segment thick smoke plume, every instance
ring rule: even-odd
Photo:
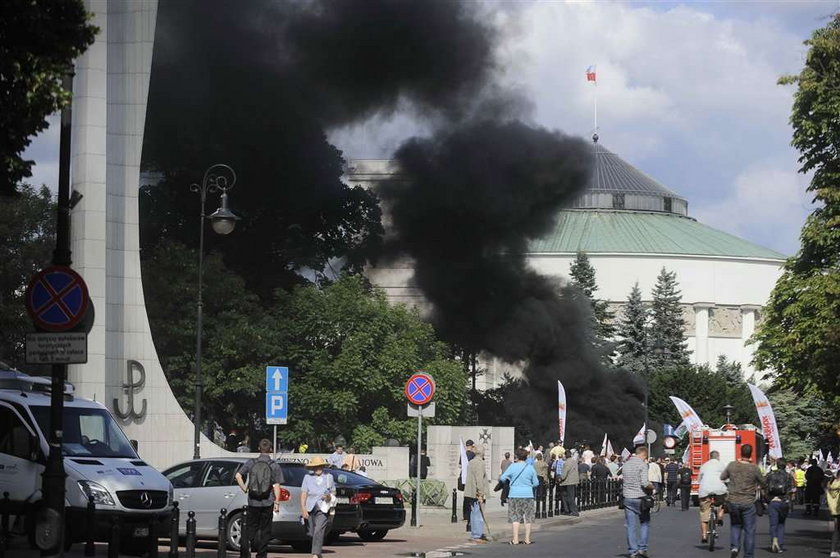
[[[415,260],[415,282],[433,305],[433,322],[446,339],[476,351],[486,351],[508,362],[526,361],[527,385],[507,402],[512,415],[520,417],[542,439],[556,439],[556,380],[564,382],[569,400],[569,431],[573,439],[598,439],[605,429],[615,435],[632,436],[636,416],[642,421],[638,399],[627,393],[639,390],[626,374],[604,370],[591,346],[588,309],[573,291],[529,269],[524,255],[529,241],[547,233],[553,228],[559,210],[585,187],[590,177],[592,155],[588,145],[581,140],[515,121],[485,120],[445,128],[432,138],[408,140],[396,153],[402,175],[383,191],[391,207],[399,248]]]

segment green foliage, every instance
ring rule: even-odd
[[[768,395],[777,421],[783,454],[790,459],[796,459],[805,456],[810,456],[815,448],[833,445],[829,439],[831,423],[834,417],[825,402],[811,393],[800,394],[788,389],[770,391]]]
[[[684,365],[689,363],[689,353],[685,336],[685,323],[681,306],[681,296],[676,278],[676,272],[669,272],[663,267],[652,292],[649,338],[652,348],[661,345],[664,352],[652,351],[651,358],[659,365]]]
[[[613,352],[613,345],[610,341],[616,333],[616,327],[613,323],[614,315],[609,309],[609,305],[606,301],[595,298],[595,293],[598,289],[596,279],[595,270],[586,254],[578,251],[575,261],[570,265],[571,284],[581,292],[588,300],[592,314],[592,327],[595,338],[595,346],[609,359]]]
[[[676,365],[651,368],[649,377],[650,391],[650,416],[653,422],[671,424],[677,427],[682,421],[669,396],[675,396],[683,399],[693,407],[705,424],[715,427],[723,425],[727,419],[723,407],[728,404],[734,407],[732,419],[736,424],[747,423],[757,424],[754,404],[738,363],[728,361],[723,357],[719,357],[717,366],[714,370],[707,366],[685,365]]]
[[[49,264],[55,241],[55,201],[46,186],[39,189],[24,184],[19,191],[19,196],[0,202],[0,284],[0,359],[13,366],[23,367],[24,363],[24,334],[33,331],[32,323],[25,310],[24,303],[24,291],[30,279],[35,273]]]
[[[47,117],[70,102],[71,94],[60,86],[62,78],[73,70],[73,60],[83,53],[93,42],[98,29],[88,23],[89,17],[81,0],[4,0],[0,5],[0,97],[2,104],[0,111],[0,194],[13,193],[21,180],[31,175],[32,160],[25,160],[20,156],[31,141],[31,137],[47,128]]]
[[[647,358],[649,309],[644,305],[639,287],[637,282],[628,296],[627,303],[618,324],[617,335],[619,342],[616,349],[618,356],[616,363],[619,367],[638,373],[645,370],[645,359]]]
[[[837,116],[840,112],[840,15],[836,15],[825,27],[818,29],[806,43],[809,47],[805,66],[798,76],[786,76],[779,82],[798,85],[790,121],[794,130],[792,145],[800,151],[801,172],[814,175],[808,189],[818,206],[808,218],[800,234],[801,246],[797,254],[788,260],[766,306],[766,315],[753,339],[757,343],[755,366],[770,370],[776,384],[803,393],[813,390],[836,409],[840,408],[840,120]]]
[[[266,364],[288,365],[291,371],[289,425],[279,428],[279,438],[288,443],[306,441],[313,447],[324,448],[338,435],[350,436],[358,451],[394,437],[403,443],[416,439],[416,424],[407,418],[403,387],[409,375],[418,368],[435,377],[437,416],[432,423],[452,424],[460,417],[466,392],[466,376],[460,363],[447,358],[448,348],[436,338],[432,327],[421,320],[416,311],[388,305],[383,292],[369,291],[361,278],[348,275],[323,288],[311,284],[276,293],[267,311],[258,297],[248,291],[243,280],[224,265],[217,253],[205,257],[203,381],[205,386],[205,417],[225,428],[250,429],[265,432],[263,387]],[[165,240],[145,257],[143,275],[149,315],[156,347],[173,390],[186,411],[193,410],[195,315],[197,254],[180,244]]]

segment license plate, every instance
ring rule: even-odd
[[[149,535],[149,528],[147,527],[138,527],[134,529],[134,537],[148,537]]]
[[[389,505],[393,504],[393,498],[389,497],[378,497],[374,499],[374,503],[377,504],[385,504]]]
[[[348,504],[351,502],[350,501],[349,497],[337,497],[336,499],[338,504]]]

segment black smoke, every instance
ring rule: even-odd
[[[505,118],[497,118],[455,124],[428,138],[410,140],[396,151],[401,175],[384,189],[396,231],[397,252],[410,255],[415,264],[414,281],[433,305],[433,323],[446,339],[475,351],[484,351],[511,363],[525,361],[525,383],[509,395],[508,410],[541,440],[556,438],[557,380],[564,382],[569,403],[568,432],[572,439],[599,439],[607,429],[613,436],[631,437],[642,415],[636,384],[626,373],[606,370],[592,347],[588,305],[571,289],[528,268],[525,255],[529,242],[553,230],[558,212],[586,186],[591,174],[592,154],[585,141]]]

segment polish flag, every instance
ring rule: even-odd
[[[594,65],[590,65],[586,70],[586,77],[587,81],[597,82],[596,81],[596,66]]]

